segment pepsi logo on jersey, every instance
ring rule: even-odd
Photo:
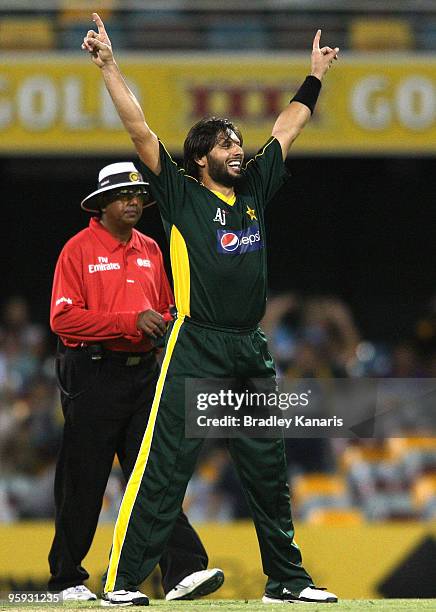
[[[219,253],[226,254],[241,254],[258,250],[263,248],[263,242],[261,238],[259,226],[254,225],[246,230],[217,230],[217,249]]]

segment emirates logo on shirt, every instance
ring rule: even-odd
[[[112,270],[120,270],[121,268],[120,264],[115,262],[109,262],[107,257],[98,257],[98,263],[90,264],[88,266],[88,270],[90,274],[97,272]]]

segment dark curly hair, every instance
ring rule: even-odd
[[[211,117],[206,117],[197,122],[190,130],[184,142],[184,167],[185,173],[199,180],[199,167],[194,158],[200,158],[207,154],[212,150],[216,143],[220,134],[233,131],[239,139],[242,147],[242,135],[238,128],[227,118]]]

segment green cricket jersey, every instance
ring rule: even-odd
[[[142,173],[150,183],[152,193],[158,204],[170,244],[170,252],[174,283],[174,291],[178,313],[197,321],[216,326],[242,329],[256,327],[265,312],[267,284],[267,264],[264,213],[266,205],[286,179],[287,174],[283,161],[280,143],[274,138],[270,138],[258,154],[246,164],[243,173],[244,179],[236,186],[236,197],[229,199],[204,187],[195,179],[185,174],[170,157],[164,146],[160,142],[161,174],[157,176],[142,164]]]

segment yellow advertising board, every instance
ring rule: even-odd
[[[411,554],[425,541],[434,541],[436,530],[435,524],[409,523],[372,524],[353,526],[314,526],[305,524],[297,525],[298,543],[302,550],[304,563],[317,585],[324,585],[344,599],[367,599],[381,597],[380,584],[400,566],[406,566]],[[266,578],[262,571],[261,562],[254,526],[249,521],[230,524],[198,524],[198,530],[210,557],[209,567],[221,567],[227,576],[223,587],[211,597],[221,599],[256,599],[262,596]],[[51,523],[34,522],[0,526],[0,592],[11,590],[35,590],[44,589],[48,578],[48,566],[47,557],[54,531]],[[106,524],[99,527],[91,549],[83,564],[91,575],[88,586],[97,592],[101,592],[101,577],[106,567],[114,526]],[[161,596],[159,577],[153,576],[146,581],[143,590],[154,598]],[[431,572],[430,565],[425,572]]]
[[[183,141],[190,126],[204,115],[227,115],[242,129],[247,150],[253,151],[259,148],[269,135],[275,118],[298,87],[308,70],[309,55],[199,55],[165,56],[144,53],[140,55],[120,55],[119,62],[129,82],[141,101],[148,123],[174,154],[180,154]],[[369,56],[365,60],[345,54],[328,75],[313,119],[295,145],[295,154],[407,153],[436,154],[436,58],[420,56]],[[3,53],[0,68],[0,154],[55,153],[89,155],[128,153],[132,148],[105,90],[99,69],[92,64],[86,55],[14,56]]]

